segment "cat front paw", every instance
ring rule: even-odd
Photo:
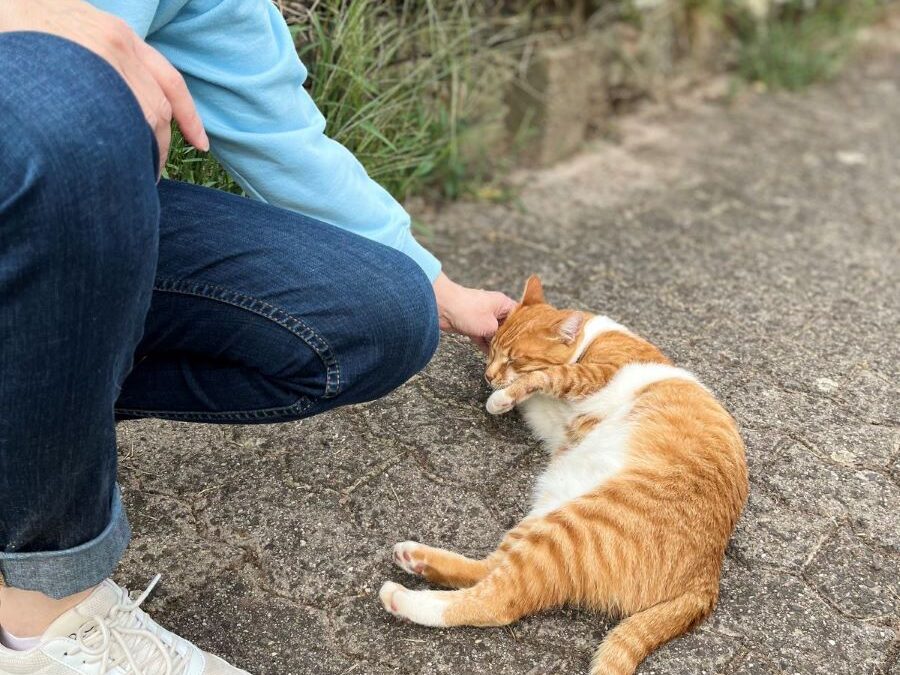
[[[515,399],[510,396],[505,389],[501,389],[492,393],[486,403],[486,408],[489,413],[493,415],[500,415],[512,410],[516,403]]]

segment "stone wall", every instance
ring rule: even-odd
[[[608,129],[611,118],[640,99],[664,96],[674,83],[705,77],[724,67],[728,38],[715,13],[686,9],[683,0],[641,0],[633,4],[640,16],[598,25],[587,22],[582,30],[567,38],[536,43],[519,77],[510,79],[504,92],[498,92],[494,105],[505,109],[505,140],[509,145],[502,149],[516,151],[529,162],[539,164],[553,163],[578,151],[588,138]],[[495,134],[491,142],[499,141]]]
[[[742,10],[762,20],[781,0],[544,0],[539,4],[516,0],[494,0],[472,4],[472,12],[488,26],[493,18],[515,16],[520,9],[525,18],[513,42],[523,45],[513,59],[499,59],[479,68],[476,83],[465,83],[470,115],[459,135],[460,154],[465,165],[492,165],[495,157],[516,157],[534,164],[551,164],[576,152],[588,138],[609,129],[611,118],[640,99],[665,96],[673,85],[701,79],[728,66],[730,34],[722,23],[722,8]],[[311,11],[324,11],[309,0],[276,0],[288,20],[302,25]]]

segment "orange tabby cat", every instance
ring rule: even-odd
[[[593,658],[592,675],[630,675],[651,651],[695,626],[711,612],[717,600],[723,554],[747,497],[747,474],[743,445],[733,419],[693,375],[674,366],[657,348],[607,317],[557,309],[545,303],[539,278],[529,278],[521,303],[504,323],[492,343],[486,377],[496,390],[487,401],[488,412],[499,415],[519,405],[533,432],[546,443],[552,458],[536,486],[532,510],[489,557],[478,560],[408,541],[394,547],[394,559],[403,569],[459,591],[413,591],[388,581],[379,592],[384,606],[390,613],[427,626],[505,625],[529,614],[568,603],[595,608],[625,618],[608,635]]]

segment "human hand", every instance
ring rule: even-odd
[[[119,72],[134,94],[157,140],[160,157],[160,172],[165,163],[171,139],[171,123],[174,116],[186,140],[201,150],[208,151],[209,141],[182,76],[162,55],[139,38],[125,22],[109,14],[96,9],[83,0],[8,0],[0,4],[0,32],[13,31],[34,31],[52,34],[72,41],[94,52]]]
[[[515,302],[503,293],[467,288],[457,284],[441,273],[433,285],[437,301],[441,330],[457,333],[468,336],[476,346],[484,352],[488,351],[489,342],[496,332],[500,323],[516,306]]]

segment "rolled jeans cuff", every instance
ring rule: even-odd
[[[23,590],[38,591],[53,598],[63,598],[93,587],[110,577],[118,564],[130,540],[131,532],[121,499],[120,488],[116,486],[113,497],[110,522],[100,535],[85,543],[67,550],[20,553],[0,553],[0,585]]]

